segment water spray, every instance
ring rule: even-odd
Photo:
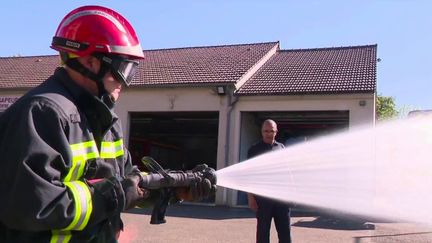
[[[432,116],[427,116],[383,123],[371,128],[352,129],[351,131],[319,138],[263,155],[254,158],[216,171],[218,186],[248,192],[278,200],[365,216],[432,224]]]

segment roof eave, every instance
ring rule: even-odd
[[[377,91],[373,90],[367,90],[363,91],[323,91],[319,91],[289,92],[257,92],[243,93],[235,92],[234,95],[237,96],[280,96],[301,95],[326,95],[347,94],[373,94]]]

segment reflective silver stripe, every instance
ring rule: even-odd
[[[140,44],[136,44],[138,45],[130,46],[125,46],[111,45],[109,46],[112,52],[116,53],[120,53],[127,54],[133,56],[143,57],[143,50]]]
[[[54,230],[52,232],[52,236],[50,242],[51,243],[68,243],[70,241],[71,237],[72,236],[70,231],[66,231]]]
[[[88,187],[84,182],[78,181],[71,182],[63,182],[69,188],[72,193],[74,202],[75,210],[75,214],[73,219],[71,223],[65,228],[62,230],[83,230],[88,223],[92,210],[92,202],[91,195],[90,191]]]
[[[118,29],[124,33],[126,33],[127,32],[121,22],[112,15],[104,12],[100,10],[87,10],[85,11],[81,11],[74,14],[65,19],[62,24],[58,29],[62,29],[65,26],[69,24],[76,19],[83,16],[92,15],[98,15],[104,17],[112,22]]]
[[[103,141],[101,144],[101,148],[100,157],[103,158],[115,158],[123,155],[124,153],[123,145],[123,141],[124,140],[120,139],[119,140],[112,142]]]
[[[100,157],[98,151],[95,141],[91,141],[84,142],[80,143],[72,144],[71,143],[70,148],[72,152],[72,164],[70,169],[68,173],[64,179],[66,182],[78,180],[81,178],[84,172],[85,165],[87,160]]]

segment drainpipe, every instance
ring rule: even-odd
[[[232,89],[229,89],[227,93],[228,93],[228,103],[227,122],[226,136],[225,147],[225,167],[228,167],[229,165],[229,154],[230,152],[229,147],[230,149],[229,142],[229,138],[231,126],[231,115],[236,103],[237,103],[238,99],[238,97],[233,95]]]
[[[230,148],[229,144],[230,140],[230,135],[233,133],[230,133],[231,125],[231,116],[235,106],[238,100],[238,97],[234,96],[233,93],[232,89],[229,89],[227,93],[228,97],[227,98],[228,106],[227,117],[226,119],[227,125],[225,141],[225,160],[224,167],[228,167],[229,165],[229,160]],[[230,204],[230,202],[228,202],[228,193],[230,189],[226,188],[225,187],[223,194],[223,200],[225,204]],[[229,88],[228,86],[227,89]]]

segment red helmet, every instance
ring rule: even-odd
[[[140,59],[144,58],[143,51],[133,28],[125,18],[113,10],[99,6],[83,6],[72,11],[64,17],[57,29],[56,33],[53,39],[51,47],[57,51],[71,53],[81,57],[95,53],[100,53],[124,55],[131,59]]]

